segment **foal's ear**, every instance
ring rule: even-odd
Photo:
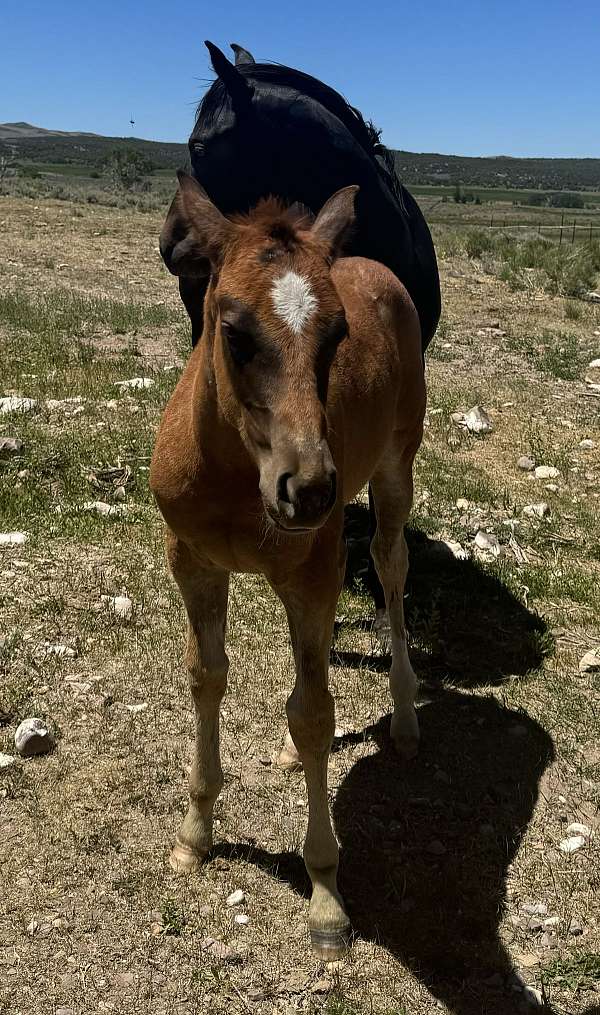
[[[178,175],[179,187],[168,213],[160,235],[160,252],[169,271],[175,275],[193,277],[205,277],[220,267],[225,247],[232,237],[236,228],[212,203],[204,190],[193,177],[180,171]]]
[[[356,220],[355,202],[359,190],[359,186],[353,185],[344,188],[338,191],[325,203],[312,226],[311,233],[315,236],[329,245],[332,256],[338,256],[341,252],[351,233]]]

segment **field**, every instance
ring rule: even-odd
[[[423,744],[418,760],[403,767],[390,749],[387,668],[369,626],[370,605],[363,586],[367,540],[364,502],[349,508],[349,568],[330,661],[338,724],[330,766],[332,811],[341,848],[341,885],[357,937],[347,962],[322,969],[310,957],[306,932],[307,884],[300,856],[307,811],[302,774],[286,775],[271,763],[282,739],[292,665],[283,611],[260,578],[242,575],[233,581],[229,618],[230,683],[222,714],[222,754],[227,783],[217,804],[217,847],[203,873],[181,880],[167,865],[168,852],[185,805],[192,732],[191,703],[182,666],[185,618],[163,558],[161,522],[148,491],[148,465],[157,423],[188,350],[187,328],[175,283],[160,263],[157,238],[163,212],[14,195],[0,198],[5,257],[0,267],[1,394],[35,399],[32,410],[2,416],[0,435],[22,440],[21,453],[0,456],[0,531],[27,533],[24,545],[0,546],[0,752],[15,756],[13,735],[20,720],[35,715],[47,720],[58,742],[50,754],[0,767],[0,1014],[13,1015],[252,1013],[259,1015],[510,1015],[542,1000],[557,1015],[592,1015],[600,1010],[600,794],[600,688],[598,667],[580,673],[580,658],[600,644],[600,371],[588,365],[600,356],[600,307],[580,296],[598,285],[599,247],[580,244],[559,248],[536,237],[473,228],[469,219],[436,225],[445,311],[427,362],[429,405],[409,534],[411,561],[407,603],[412,658],[421,682],[419,708]],[[479,404],[494,424],[486,436],[471,435],[450,418]],[[559,473],[540,480],[516,466],[523,454]],[[573,821],[587,826],[580,849],[560,850]],[[496,535],[498,555],[477,548],[478,530]],[[129,597],[131,615],[117,616],[109,597]],[[114,385],[137,376],[155,382],[145,390]],[[227,895],[240,887],[247,898],[236,910],[226,906]],[[86,506],[98,500],[115,506],[107,517]],[[463,560],[443,540],[461,544]]]

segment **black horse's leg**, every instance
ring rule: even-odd
[[[192,346],[196,345],[201,336],[203,328],[203,312],[204,300],[210,277],[201,278],[179,276],[179,282],[180,295],[190,318]]]
[[[383,650],[388,653],[391,648],[390,628],[387,614],[384,590],[379,579],[371,553],[369,553],[367,581],[368,588],[375,604],[375,617],[373,630]],[[369,537],[372,542],[377,526],[377,522],[371,486],[369,483],[368,493],[369,499]]]

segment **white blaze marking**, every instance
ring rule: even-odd
[[[294,334],[300,334],[309,318],[314,314],[318,306],[318,302],[307,279],[291,271],[289,271],[274,282],[271,293],[275,311]]]

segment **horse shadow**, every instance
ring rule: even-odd
[[[428,694],[418,708],[421,737],[420,757],[407,764],[399,759],[389,738],[389,715],[362,731],[335,739],[336,752],[362,741],[375,747],[354,763],[335,792],[331,813],[341,848],[339,884],[355,934],[384,947],[456,1015],[509,1015],[523,1010],[523,994],[513,990],[514,967],[498,932],[506,904],[506,878],[534,810],[543,773],[555,756],[549,733],[524,712],[507,708],[490,695],[473,693],[478,684],[500,684],[539,665],[551,645],[544,621],[524,607],[501,582],[471,561],[459,561],[420,532],[407,531],[411,558],[406,612],[413,645],[411,656]],[[270,853],[248,843],[217,846],[218,854],[254,862],[307,898],[310,887],[301,857],[293,853]],[[368,563],[368,511],[355,511],[346,535],[350,545],[346,580],[350,587],[363,579]],[[390,659],[384,655],[347,652],[334,648],[333,661],[349,667],[388,670]],[[369,628],[370,620],[361,618],[351,626]],[[390,1005],[402,1004],[402,997],[389,997]]]
[[[421,531],[407,526],[405,531],[409,552],[409,570],[406,585],[406,622],[411,644],[411,657],[421,679],[438,682],[447,678],[454,685],[474,687],[480,684],[501,684],[512,676],[521,676],[539,666],[552,647],[552,640],[544,619],[526,608],[499,579],[472,560],[458,560],[443,542],[430,539]],[[361,592],[369,583],[369,514],[366,505],[352,504],[346,509],[345,532],[348,553],[345,581],[346,588]],[[391,661],[380,653],[367,655],[335,650],[334,660],[343,666],[385,670]],[[348,626],[368,629],[371,621],[361,618]]]

